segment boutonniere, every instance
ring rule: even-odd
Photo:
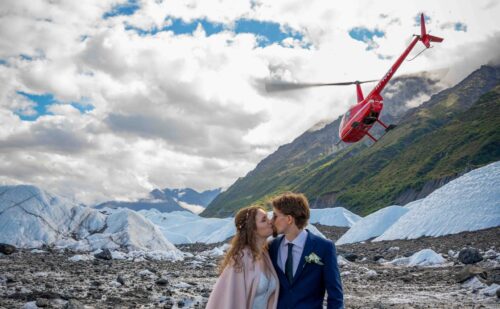
[[[307,263],[314,263],[320,265],[325,265],[321,262],[321,258],[313,252],[304,258]]]

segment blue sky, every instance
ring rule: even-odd
[[[119,4],[114,6],[111,11],[109,11],[103,14],[103,18],[105,19],[116,16],[124,15],[128,16],[134,14],[140,7],[138,3],[138,1],[130,0],[129,1],[123,4]]]
[[[33,109],[35,113],[33,114],[24,114],[19,111],[15,111],[15,114],[18,115],[21,120],[28,121],[33,121],[37,120],[40,116],[45,115],[51,115],[53,114],[49,111],[49,107],[54,104],[62,104],[56,100],[53,95],[49,93],[40,95],[27,93],[21,91],[17,91],[17,94],[22,96],[34,103]],[[85,102],[86,100],[80,103],[74,102],[68,103],[72,106],[80,111],[80,113],[85,113],[90,111],[94,109],[94,106]]]
[[[265,47],[274,44],[278,44],[282,45],[282,41],[287,38],[292,38],[301,42],[304,38],[302,34],[288,27],[281,26],[279,23],[273,22],[248,19],[239,19],[235,21],[234,26],[231,26],[220,23],[212,22],[205,19],[197,19],[187,22],[179,18],[168,18],[171,24],[160,29],[156,28],[146,30],[127,25],[125,29],[135,31],[141,35],[154,35],[159,32],[164,31],[171,31],[176,35],[192,34],[200,23],[208,37],[226,30],[232,31],[237,34],[242,33],[250,33],[256,35],[258,39],[258,47]],[[302,47],[306,48],[310,47],[310,44],[303,43]]]
[[[236,34],[241,33],[251,33],[258,36],[258,43],[261,48],[276,43],[281,44],[281,41],[289,37],[299,40],[303,40],[303,35],[289,27],[285,27],[275,22],[250,19],[242,18],[235,21],[233,26],[226,25],[221,23],[210,21],[205,18],[188,21],[179,18],[168,16],[167,19],[171,22],[171,26],[166,26],[160,29],[156,28],[144,30],[130,25],[126,25],[126,29],[135,31],[142,35],[153,35],[162,31],[172,31],[175,35],[192,34],[200,23],[208,36],[227,30],[234,31]],[[127,2],[113,7],[112,10],[103,14],[103,18],[106,19],[118,16],[129,16],[134,14],[140,7],[137,1],[130,0]],[[304,43],[304,47],[311,46]]]
[[[371,41],[372,43],[374,38],[378,37],[380,38],[384,37],[385,33],[382,31],[378,29],[371,30],[365,27],[355,27],[349,31],[349,35],[354,39],[362,42],[367,43],[366,51],[367,50],[371,50],[375,48],[371,43]]]

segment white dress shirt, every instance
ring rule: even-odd
[[[291,243],[295,246],[292,247],[293,263],[293,275],[295,276],[304,248],[307,238],[308,231],[302,230],[293,241],[289,241],[284,236],[278,251],[278,262],[279,266],[284,273],[285,271],[285,266],[288,254],[288,244]]]

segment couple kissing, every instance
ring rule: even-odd
[[[332,241],[316,236],[305,228],[311,215],[307,199],[303,194],[286,193],[272,199],[273,219],[269,219],[263,207],[253,206],[241,209],[235,216],[236,233],[231,242],[231,246],[220,265],[220,275],[209,298],[206,309],[238,308],[257,309],[269,309],[302,308],[306,309],[323,308],[325,293],[327,293],[326,304],[327,309],[344,308],[342,286],[337,261],[335,246]],[[278,236],[268,243],[270,235]]]

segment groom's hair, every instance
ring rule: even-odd
[[[310,213],[309,204],[307,198],[302,194],[287,192],[277,197],[272,200],[272,206],[278,210],[285,215],[289,215],[293,217],[295,221],[296,226],[300,229],[304,228],[308,221],[310,217]]]

